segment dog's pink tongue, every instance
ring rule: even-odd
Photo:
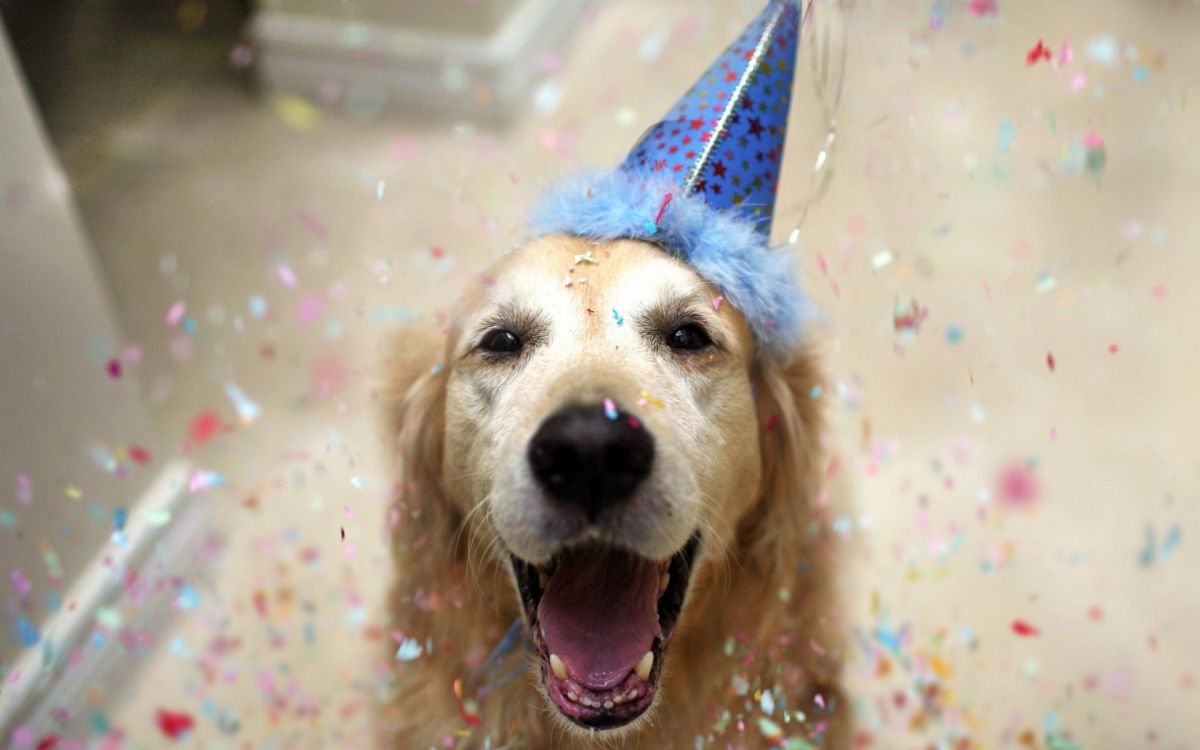
[[[659,587],[659,566],[654,562],[621,551],[589,549],[565,553],[558,563],[539,604],[538,615],[549,651],[562,659],[570,676],[588,688],[607,689],[619,684],[651,648],[654,637],[660,633],[657,606]]]

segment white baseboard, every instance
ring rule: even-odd
[[[256,13],[250,28],[258,49],[258,76],[269,91],[295,93],[346,109],[352,115],[369,117],[385,111],[418,116],[455,115],[502,121],[508,119],[538,78],[537,58],[543,53],[558,48],[579,18],[585,0],[524,0],[490,37],[476,37],[306,15],[264,9]],[[351,32],[356,43],[346,46]]]
[[[4,746],[18,728],[37,740],[50,734],[84,734],[88,717],[83,709],[96,707],[85,695],[90,687],[114,683],[113,676],[130,667],[131,656],[113,639],[98,647],[88,642],[95,629],[99,610],[119,605],[125,592],[120,579],[126,570],[137,570],[140,578],[149,584],[193,573],[201,548],[213,531],[210,503],[195,501],[187,486],[189,464],[179,459],[166,466],[130,511],[125,530],[125,545],[107,544],[68,591],[63,601],[70,604],[49,618],[43,629],[40,643],[22,654],[0,688],[0,746]],[[154,629],[152,624],[165,621],[175,597],[171,586],[157,586],[136,609],[139,630]],[[72,717],[65,726],[61,718]]]

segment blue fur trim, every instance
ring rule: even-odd
[[[720,290],[724,297],[746,316],[763,351],[773,355],[789,355],[804,339],[804,322],[810,318],[810,304],[793,273],[791,254],[783,249],[771,250],[751,225],[709,206],[700,195],[681,195],[677,180],[648,178],[620,170],[609,171],[591,170],[571,176],[546,189],[535,204],[527,224],[533,236],[565,234],[600,240],[639,239],[664,245]],[[654,221],[667,192],[673,196],[658,225]]]

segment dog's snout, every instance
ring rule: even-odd
[[[629,414],[618,411],[615,418],[600,404],[568,406],[546,418],[529,443],[528,458],[533,474],[547,495],[561,503],[573,505],[593,519],[605,508],[629,498],[640,483],[651,473],[655,449],[654,440],[645,426]]]

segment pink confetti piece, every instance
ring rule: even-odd
[[[277,273],[282,282],[289,288],[294,288],[297,282],[297,278],[293,270],[285,264],[280,264],[277,268]]]
[[[1002,505],[1012,508],[1028,507],[1033,505],[1038,499],[1040,494],[1040,487],[1036,476],[1032,470],[1023,463],[1012,463],[1001,470],[996,482],[996,494],[999,501]]]
[[[326,240],[329,234],[329,230],[314,217],[302,210],[295,213],[297,219],[313,236],[319,240]]]
[[[23,600],[27,599],[33,588],[32,584],[27,577],[23,574],[21,570],[15,568],[10,571],[10,579],[18,594],[19,598]]]
[[[31,481],[25,474],[18,474],[16,480],[16,496],[19,503],[24,506],[29,506],[33,498],[33,490]]]
[[[1070,89],[1073,93],[1079,91],[1085,87],[1087,82],[1087,75],[1083,72],[1077,72],[1072,78],[1070,85]]]
[[[1070,63],[1073,59],[1073,50],[1068,40],[1064,39],[1061,45],[1058,57],[1056,63],[1056,67],[1062,67]]]
[[[719,310],[724,299],[722,295],[719,295],[712,298],[712,306],[715,312]]]
[[[612,421],[617,420],[619,413],[614,401],[610,398],[606,397],[603,401],[605,417]]]
[[[993,16],[997,15],[997,7],[996,0],[971,0],[968,7],[969,12],[974,16],[978,18]]]
[[[296,317],[297,322],[301,325],[306,325],[310,324],[319,318],[325,310],[325,300],[319,295],[311,295],[304,298],[301,302],[297,310]]]
[[[189,491],[195,493],[223,485],[226,480],[218,473],[206,470],[199,469],[194,471],[189,475],[187,485]]]
[[[182,301],[175,301],[170,307],[166,315],[165,321],[167,325],[172,327],[177,325],[182,319],[186,311],[186,304]]]
[[[667,192],[664,196],[654,220],[655,224],[659,224],[672,199],[672,193]]]

